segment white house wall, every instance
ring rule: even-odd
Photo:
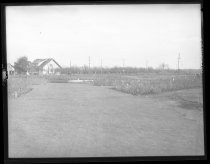
[[[51,61],[45,65],[43,68],[43,72],[42,72],[43,74],[48,74],[48,69],[50,71],[51,64],[53,69],[51,70],[51,72],[49,72],[49,73],[54,73],[56,68],[59,68],[59,66],[54,61]]]

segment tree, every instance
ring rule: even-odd
[[[15,70],[18,74],[22,74],[27,72],[29,68],[29,62],[27,57],[25,56],[18,58],[17,62],[14,63],[14,66]]]
[[[160,64],[158,68],[161,69],[169,69],[169,65],[168,65],[164,63],[161,64],[161,66]]]

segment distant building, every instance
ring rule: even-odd
[[[7,65],[7,69],[8,75],[14,75],[15,71],[14,66],[12,66],[9,62]]]
[[[61,71],[58,71],[62,68],[54,59],[50,58],[46,59],[37,59],[33,61],[30,65],[29,73],[32,74],[44,75],[57,74]]]

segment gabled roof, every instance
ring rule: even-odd
[[[9,63],[7,63],[7,66],[13,67],[14,69],[14,66]]]
[[[7,65],[7,70],[15,71],[13,70],[15,70],[14,66],[9,63]]]
[[[32,64],[40,68],[42,68],[51,61],[53,61],[61,68],[62,68],[54,59],[50,58],[46,59],[38,59],[34,60]]]
[[[33,61],[33,64],[37,66],[40,66],[43,62],[47,60],[48,59],[37,59]]]

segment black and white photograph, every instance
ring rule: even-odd
[[[8,113],[8,158],[62,158],[85,157],[134,157],[201,156],[205,156],[203,95],[202,28],[202,19],[201,4],[77,4],[73,4],[55,5],[9,5],[5,7],[6,45]]]

